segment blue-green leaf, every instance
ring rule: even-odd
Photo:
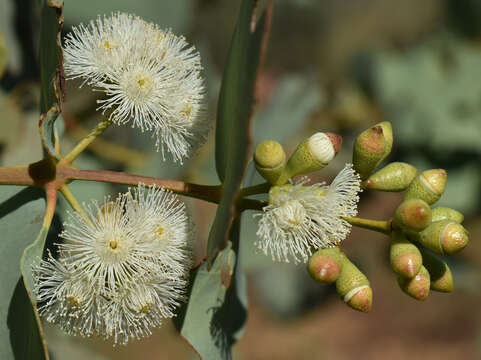
[[[60,40],[60,33],[63,23],[62,11],[63,9],[63,0],[41,0],[41,21],[39,53],[41,81],[41,94],[40,105],[41,115],[39,125],[40,134],[44,148],[47,152],[53,156],[57,156],[55,145],[55,122],[60,116],[60,103],[62,95],[64,83],[62,61],[62,50]]]
[[[42,199],[43,193],[40,189],[28,188],[21,190],[15,186],[3,186],[0,195],[0,230],[2,234],[2,240],[0,244],[0,251],[2,258],[0,265],[0,285],[2,290],[0,294],[0,315],[1,319],[0,332],[0,359],[5,360],[16,359],[27,360],[39,360],[48,359],[45,345],[40,334],[38,318],[33,309],[20,274],[20,260],[25,248],[31,244],[36,237],[45,239],[47,231],[42,229],[43,214],[45,210],[44,200]]]
[[[179,329],[184,338],[190,343],[202,359],[232,359],[231,347],[241,336],[247,318],[247,289],[245,275],[241,266],[241,259],[237,257],[239,242],[239,221],[236,221],[231,232],[232,243],[228,242],[227,247],[219,253],[210,270],[208,270],[206,261],[196,270],[189,298],[189,303],[185,306],[176,322]]]
[[[224,72],[219,98],[216,128],[216,168],[219,177],[224,184],[223,194],[209,237],[207,253],[209,263],[211,264],[216,255],[225,245],[230,226],[235,215],[235,200],[240,187],[247,163],[251,141],[249,130],[249,124],[253,109],[255,84],[266,33],[269,29],[271,9],[271,5],[263,13],[258,22],[254,21],[256,1],[252,0],[243,0],[241,6],[240,12],[232,40]]]

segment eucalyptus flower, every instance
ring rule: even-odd
[[[330,185],[318,184],[306,186],[306,178],[295,184],[288,184],[280,186],[273,186],[269,192],[269,204],[263,208],[263,213],[259,215],[258,240],[255,245],[266,255],[270,254],[274,260],[289,262],[292,258],[296,263],[307,261],[313,250],[334,246],[346,238],[352,226],[342,217],[355,216],[357,212],[358,193],[360,192],[360,179],[358,174],[352,169],[352,165],[347,165],[336,177]]]
[[[157,26],[132,15],[117,13],[109,17],[99,18],[87,26],[81,25],[75,27],[67,37],[64,48],[65,71],[68,78],[81,78],[95,89],[104,93],[106,97],[99,101],[99,110],[109,113],[109,119],[119,125],[130,123],[132,127],[138,128],[142,131],[151,131],[156,138],[156,147],[164,155],[167,150],[175,161],[182,161],[188,154],[194,143],[203,141],[209,128],[206,118],[204,99],[205,89],[201,71],[200,56],[196,49],[188,44],[184,37],[175,36],[170,30],[162,30]]]
[[[163,189],[146,188],[141,185],[124,194],[120,194],[113,202],[107,197],[101,206],[95,201],[84,207],[85,217],[78,213],[70,214],[64,230],[59,236],[64,240],[58,245],[59,255],[57,260],[50,255],[34,269],[36,281],[35,293],[39,302],[40,313],[49,321],[60,325],[67,333],[84,336],[97,335],[113,339],[114,343],[126,343],[133,338],[137,339],[149,335],[153,327],[160,326],[163,319],[175,316],[174,310],[183,301],[192,262],[191,249],[192,226],[183,203],[171,192]]]

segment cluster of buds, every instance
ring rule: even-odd
[[[468,233],[462,225],[463,215],[456,210],[444,207],[431,208],[441,197],[445,189],[447,177],[446,171],[442,169],[427,170],[418,175],[417,169],[409,164],[401,162],[393,162],[374,172],[391,151],[393,140],[391,124],[383,121],[361,133],[355,142],[353,153],[353,165],[362,180],[362,188],[380,191],[396,192],[405,191],[404,199],[387,222],[388,226],[383,231],[391,235],[390,256],[391,267],[397,275],[400,288],[408,295],[418,300],[426,300],[430,290],[450,293],[454,287],[452,274],[447,264],[436,255],[451,255],[463,249],[469,241]],[[337,291],[348,305],[357,310],[368,312],[372,307],[372,291],[367,278],[349,260],[339,247],[328,249],[320,249],[309,259],[308,270],[314,279],[323,284],[336,283]]]

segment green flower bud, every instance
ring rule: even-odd
[[[383,122],[362,132],[355,141],[353,153],[353,165],[355,170],[359,173],[362,180],[367,179],[375,168],[385,159],[390,152],[392,147],[392,130],[390,124],[386,122]]]
[[[378,171],[363,182],[363,186],[368,189],[393,192],[405,190],[417,175],[417,169],[411,165],[401,162],[393,162]]]
[[[364,312],[370,312],[372,305],[372,290],[368,279],[346,256],[344,259],[341,272],[336,282],[336,288],[339,295],[343,298],[344,302],[354,309]]]
[[[431,223],[431,225],[421,232],[416,234],[411,234],[412,238],[419,242],[423,246],[439,254],[445,254],[450,255],[463,249],[469,243],[469,238],[467,230],[460,224],[451,220],[441,220]]]
[[[282,145],[275,141],[268,140],[262,142],[258,145],[254,154],[254,160],[257,171],[267,180],[271,183],[274,184],[277,180],[284,170],[286,163],[286,155],[282,146]]]
[[[411,279],[407,279],[402,277],[398,277],[398,282],[401,289],[408,295],[418,300],[423,301],[428,297],[430,288],[430,277],[429,273],[426,268],[422,266],[419,272],[415,277]]]
[[[308,263],[308,270],[312,278],[317,281],[323,284],[329,284],[335,282],[338,278],[341,271],[344,260],[345,255],[340,251],[339,247],[333,247],[319,250],[313,254]]]
[[[298,175],[310,173],[321,169],[327,165],[337,154],[342,144],[342,138],[337,134],[317,132],[309,138],[300,143],[288,161],[284,172],[281,177],[277,180],[277,185],[281,185],[285,183],[291,178]]]
[[[425,201],[430,205],[431,205],[438,201],[441,196],[444,192],[446,184],[447,178],[447,172],[443,169],[431,169],[423,172],[411,182],[406,192],[405,199],[419,198]]]
[[[428,271],[430,275],[431,282],[430,289],[441,292],[452,292],[454,288],[454,284],[452,275],[451,271],[446,263],[438,258],[427,251],[423,249],[422,252],[423,260],[423,264]]]
[[[402,202],[398,207],[395,212],[393,220],[393,228],[404,231],[408,233],[417,232],[421,231],[428,227],[431,222],[431,210],[428,204],[424,201],[420,199],[410,199]]]
[[[433,209],[432,210],[432,220],[433,222],[443,220],[452,220],[459,223],[462,223],[464,219],[464,215],[458,211],[450,208],[444,207],[438,207]]]
[[[393,232],[390,250],[390,260],[392,268],[399,276],[406,278],[413,278],[420,270],[423,263],[421,254],[418,248],[408,240],[404,234],[396,232]]]
[[[386,143],[386,147],[384,157],[385,158],[389,155],[392,149],[393,141],[393,134],[391,122],[385,121],[378,124],[378,125],[382,127],[384,136]]]

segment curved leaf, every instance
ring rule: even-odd
[[[255,19],[256,0],[243,0],[241,6],[240,12],[232,40],[224,72],[219,98],[216,128],[216,168],[219,177],[224,184],[223,194],[209,237],[207,253],[209,263],[211,264],[216,255],[225,245],[230,226],[235,215],[235,200],[240,187],[247,164],[251,142],[249,130],[249,126],[254,100],[254,93],[257,74],[263,52],[267,33],[269,29],[272,3],[262,15],[257,23]]]
[[[47,231],[42,229],[43,214],[45,210],[42,190],[34,188],[27,188],[20,191],[17,186],[3,186],[0,195],[0,230],[2,234],[2,240],[0,244],[0,251],[2,258],[0,265],[0,284],[2,290],[0,294],[0,315],[2,319],[0,327],[0,359],[10,359],[35,360],[48,359],[45,346],[42,342],[37,323],[38,319],[35,315],[25,289],[23,281],[19,280],[19,264],[24,250],[40,232],[39,238],[45,238]]]

